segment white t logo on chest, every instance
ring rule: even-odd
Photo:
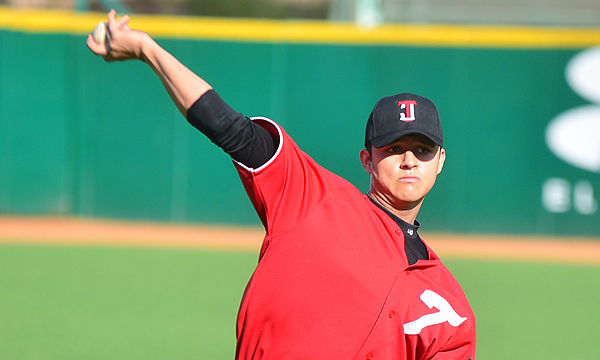
[[[404,333],[408,335],[415,335],[420,333],[422,329],[428,326],[440,324],[447,322],[453,327],[457,327],[464,322],[468,318],[459,316],[446,299],[445,299],[436,293],[430,290],[426,290],[420,295],[420,299],[431,309],[434,307],[439,310],[438,312],[425,315],[414,321],[412,321],[403,325]]]

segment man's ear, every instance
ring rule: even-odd
[[[371,164],[371,155],[368,150],[363,148],[360,152],[360,159],[363,167],[365,171],[369,174],[371,174],[372,169]]]
[[[445,161],[446,157],[446,153],[444,148],[441,148],[440,151],[438,167],[437,172],[438,176],[440,174],[443,168]]]

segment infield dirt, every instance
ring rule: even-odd
[[[0,216],[0,243],[14,243],[106,246],[149,247],[170,247],[248,251],[259,251],[264,234],[263,228],[247,227],[157,223],[62,217],[32,217]],[[600,265],[600,238],[579,238],[516,236],[472,234],[445,234],[424,232],[420,235],[434,251],[443,258],[461,258],[553,262],[593,265]]]

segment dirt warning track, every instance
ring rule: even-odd
[[[263,228],[253,227],[219,226],[180,224],[170,224],[62,217],[32,217],[0,216],[0,243],[14,243],[78,245],[143,247],[168,247],[252,251],[259,251],[264,234]],[[600,238],[567,238],[489,235],[424,233],[422,237],[434,251],[443,258],[463,258],[571,263],[576,264],[600,265]]]

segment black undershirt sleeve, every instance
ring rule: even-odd
[[[228,106],[214,90],[209,90],[196,101],[189,109],[187,115],[188,122],[210,139],[214,143],[221,148],[235,160],[251,168],[257,168],[265,164],[275,153],[279,142],[265,129]]]

